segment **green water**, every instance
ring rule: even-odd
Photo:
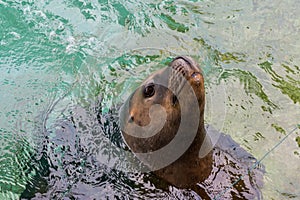
[[[130,198],[141,196],[145,198],[184,198],[185,192],[174,188],[168,192],[157,189],[131,174],[118,171],[123,159],[120,155],[107,152],[123,147],[116,129],[102,130],[92,115],[102,101],[102,109],[104,113],[114,104],[121,103],[149,74],[161,68],[175,55],[190,55],[200,63],[206,75],[207,105],[206,121],[221,131],[230,135],[249,152],[259,159],[276,144],[300,122],[300,14],[299,10],[300,2],[296,0],[238,1],[187,1],[92,1],[77,0],[71,1],[12,1],[0,0],[0,185],[0,199],[17,199],[37,175],[47,177],[51,187],[44,192],[46,198],[99,198],[105,196],[112,199],[124,196]],[[300,199],[300,162],[299,129],[292,134],[273,152],[263,160],[266,170],[262,192],[265,199]],[[79,141],[71,136],[59,138],[55,133],[58,121],[63,120],[74,113],[79,116],[83,113],[88,113],[82,119],[82,136]],[[44,168],[42,154],[51,162],[50,171]],[[93,154],[101,158],[102,165],[90,160]]]

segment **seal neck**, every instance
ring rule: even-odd
[[[204,122],[201,120],[200,119],[198,130],[194,140],[187,151],[184,154],[188,155],[188,157],[194,157],[195,159],[199,157],[200,158],[202,158],[209,154],[212,149],[212,143],[210,138],[207,134],[204,126]]]

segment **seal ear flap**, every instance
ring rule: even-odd
[[[178,102],[177,96],[174,94],[172,96],[172,106],[175,106]]]

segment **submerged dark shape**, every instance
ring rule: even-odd
[[[217,134],[210,126],[205,128],[204,121],[205,94],[203,73],[198,65],[192,58],[185,56],[181,56],[174,59],[170,64],[170,66],[155,73],[146,79],[142,85],[132,94],[124,105],[120,113],[121,129],[125,141],[133,153],[159,177],[171,184],[179,188],[188,188],[194,190],[204,199],[212,199],[216,198],[225,199],[261,199],[261,193],[259,189],[262,185],[262,181],[263,169],[257,169],[249,170],[257,160],[242,148],[227,135],[221,134],[215,146],[213,147],[210,135]],[[232,184],[242,176],[244,177],[232,186]]]

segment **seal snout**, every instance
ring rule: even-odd
[[[177,97],[188,82],[188,85],[192,86],[194,90],[201,91],[205,89],[203,89],[204,85],[204,81],[203,77],[202,72],[198,65],[191,57],[185,56],[178,56],[170,63],[169,67],[171,68],[171,72],[169,82],[169,87],[170,89],[174,94]],[[174,96],[171,100],[173,106],[177,105],[177,101],[175,97]]]
[[[184,57],[178,57],[174,59],[170,65],[172,68],[173,69],[179,74],[180,74],[185,77],[188,73],[188,71],[190,67],[190,63],[185,59],[182,58]]]
[[[200,70],[197,63],[190,57],[186,56],[179,56],[175,58],[174,59],[170,65],[177,73],[181,73],[185,78],[189,78],[194,76],[192,75],[196,72],[200,73]]]

